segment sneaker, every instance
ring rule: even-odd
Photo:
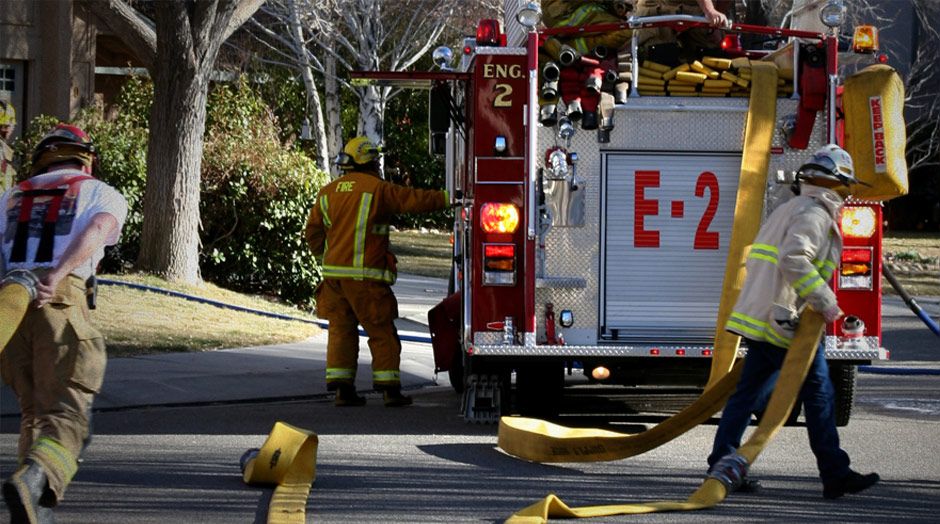
[[[341,385],[337,390],[334,405],[337,407],[355,407],[364,406],[366,403],[366,399],[358,395],[354,387],[346,385]]]
[[[399,407],[411,405],[413,401],[412,398],[401,394],[400,389],[394,389],[392,390],[386,390],[384,394],[384,403],[386,407]]]
[[[874,485],[880,480],[880,476],[876,473],[871,473],[864,475],[851,470],[843,479],[828,484],[824,484],[823,496],[827,499],[836,499],[841,497],[847,493],[858,493]]]

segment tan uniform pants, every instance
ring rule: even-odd
[[[638,39],[640,46],[646,46],[667,43],[679,43],[685,51],[686,59],[694,58],[698,49],[711,49],[719,47],[723,33],[717,29],[699,28],[687,30],[678,35],[671,29],[667,27],[656,28],[639,30]],[[673,15],[681,15],[703,16],[702,11],[695,0],[641,0],[636,3],[635,15],[639,17]]]
[[[333,390],[340,384],[353,384],[355,379],[359,349],[359,340],[357,324],[361,324],[368,335],[368,342],[372,357],[373,384],[376,389],[400,387],[400,362],[401,344],[393,321],[398,317],[398,305],[390,286],[377,281],[342,279],[325,279],[317,294],[318,317],[329,321],[326,376],[328,389]]]
[[[61,283],[52,302],[39,309],[31,306],[19,327],[0,357],[0,369],[3,381],[9,384],[16,394],[21,410],[21,424],[18,447],[18,458],[21,463],[28,458],[40,463],[47,472],[50,487],[60,501],[77,468],[77,460],[90,433],[90,412],[94,394],[101,389],[106,365],[106,351],[102,335],[90,324],[83,281],[76,277],[69,277]]]

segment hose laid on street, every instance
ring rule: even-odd
[[[544,524],[550,518],[580,518],[673,511],[688,511],[710,508],[722,502],[739,481],[745,477],[749,468],[756,460],[759,454],[784,424],[790,414],[814,357],[825,326],[824,320],[821,315],[807,308],[801,316],[799,326],[782,365],[780,375],[761,422],[745,444],[740,447],[736,453],[724,458],[715,466],[715,472],[706,479],[697,490],[684,501],[666,501],[626,504],[619,504],[571,508],[555,495],[551,494],[544,499],[519,511],[506,520],[507,524]],[[641,442],[649,438],[650,431],[634,435],[622,435],[617,438],[623,442],[630,440]],[[731,463],[731,471],[721,469],[722,463]],[[688,416],[685,410],[672,418]],[[634,449],[643,450],[647,446],[639,445]],[[588,432],[601,430],[580,430]],[[717,386],[712,389],[716,390],[723,386]]]
[[[927,326],[935,335],[940,336],[940,327],[920,306],[913,297],[909,295],[897,279],[886,263],[882,263],[882,273],[891,285],[909,307]]]
[[[268,506],[266,523],[271,524],[304,524],[306,520],[306,506],[310,490],[316,476],[316,458],[318,443],[318,438],[315,433],[278,421],[260,449],[250,449],[244,453],[240,462],[244,482],[250,485],[271,485],[276,486]]]

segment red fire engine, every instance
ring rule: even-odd
[[[644,81],[639,74],[647,65],[665,76],[667,68],[645,60],[636,29],[666,27],[678,32],[708,26],[704,18],[678,15],[627,19],[615,24],[531,30],[507,39],[495,19],[481,22],[475,39],[466,40],[457,70],[447,70],[448,51],[435,51],[443,71],[430,73],[359,73],[367,81],[431,87],[431,150],[446,157],[448,187],[455,200],[453,294],[430,314],[436,368],[449,371],[454,388],[463,394],[462,415],[469,421],[494,421],[506,413],[549,415],[557,411],[566,387],[703,386],[707,380],[740,174],[749,98],[732,86],[718,93],[696,88],[655,89],[671,85],[663,78]],[[754,60],[783,58],[793,73],[781,76],[764,202],[764,216],[790,194],[792,174],[821,144],[844,143],[837,31],[818,32],[733,24],[713,56]],[[857,365],[888,357],[881,343],[881,206],[878,202],[852,200],[841,217],[845,248],[832,284],[850,321],[827,326],[825,348],[837,394],[838,423],[847,424],[851,412]],[[629,29],[634,35],[615,59],[621,73],[600,70],[601,83],[631,73],[605,114],[603,97],[597,124],[572,119],[573,104],[559,93],[555,115],[546,110],[545,83],[556,77],[546,70],[545,40]],[[739,36],[750,34],[779,45],[776,50],[741,50]],[[585,62],[571,46],[570,66],[603,64],[601,53]],[[743,68],[725,68],[736,79],[747,78]],[[598,104],[581,102],[585,113]]]

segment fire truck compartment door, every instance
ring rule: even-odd
[[[608,340],[645,341],[655,343],[710,343],[713,339],[732,226],[741,159],[741,152],[645,152],[609,152],[602,155],[602,196],[600,326],[601,337]]]

